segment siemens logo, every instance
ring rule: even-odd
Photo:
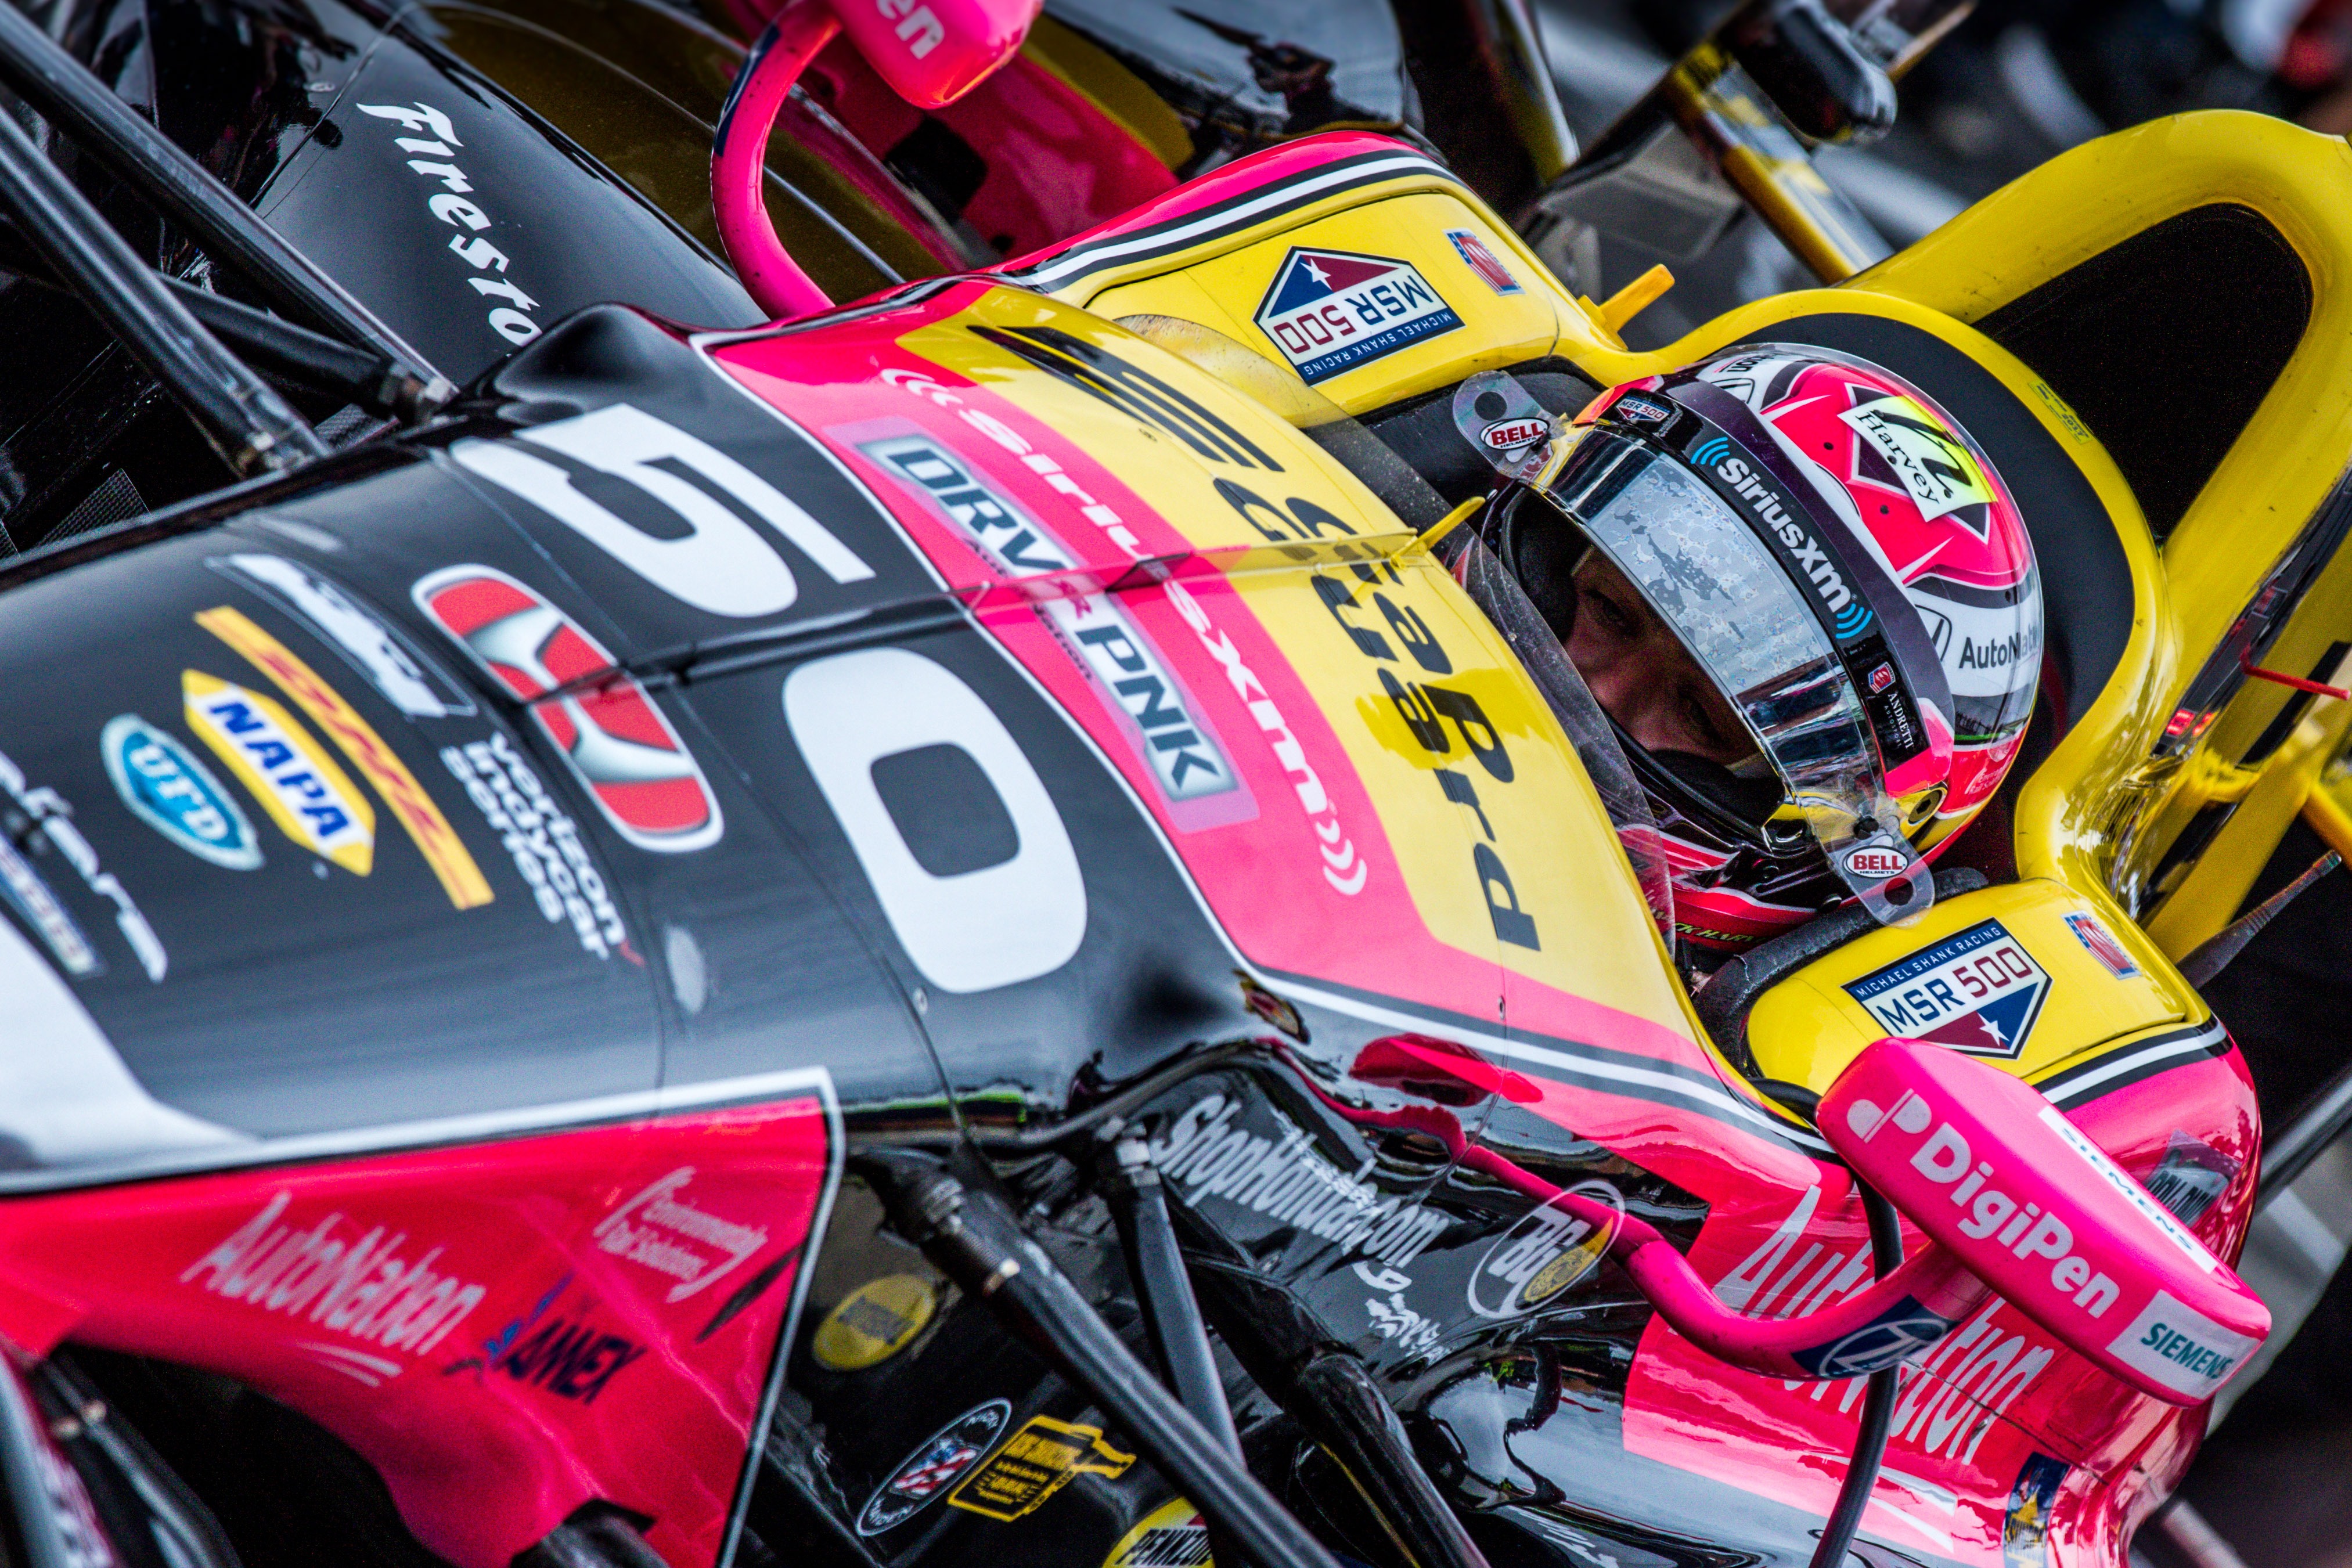
[[[1774,490],[1738,456],[1726,456],[1713,465],[1713,471],[1739,495],[1792,553],[1798,569],[1812,584],[1825,606],[1838,618],[1839,635],[1851,637],[1869,622],[1869,612],[1854,603],[1853,594],[1814,536],[1782,507]],[[1858,612],[1858,620],[1844,612]]]

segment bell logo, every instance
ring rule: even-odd
[[[1548,436],[1551,431],[1549,421],[1534,418],[1519,418],[1503,421],[1488,426],[1482,432],[1481,440],[1491,451],[1505,452],[1528,445]]]
[[[1867,846],[1849,852],[1844,858],[1843,864],[1848,871],[1856,875],[1877,878],[1889,878],[1900,874],[1909,863],[1906,856],[1893,850],[1881,846]]]

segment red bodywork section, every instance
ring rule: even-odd
[[[585,1502],[602,1500],[652,1517],[649,1541],[673,1563],[710,1563],[721,1547],[786,1315],[798,1301],[807,1245],[834,1190],[840,1145],[827,1094],[813,1086],[760,1105],[375,1157],[152,1182],[0,1205],[0,1259],[16,1299],[0,1301],[0,1327],[26,1352],[44,1354],[59,1337],[206,1367],[237,1377],[320,1422],[371,1460],[420,1541],[460,1568],[501,1568]]]

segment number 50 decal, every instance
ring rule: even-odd
[[[450,455],[460,465],[555,517],[647,580],[686,603],[714,614],[740,618],[775,614],[795,602],[799,588],[792,568],[761,533],[697,485],[656,465],[673,461],[701,476],[794,545],[837,584],[871,579],[873,569],[800,507],[746,466],[707,443],[632,405],[622,403],[520,432],[520,438],[631,483],[687,527],[682,537],[658,537],[627,521],[574,487],[567,470],[509,442],[474,440],[457,443]]]
[[[964,681],[938,663],[907,649],[883,648],[841,654],[801,666],[783,684],[782,705],[790,730],[855,852],[894,933],[920,973],[943,992],[971,993],[1018,983],[1055,971],[1076,953],[1088,916],[1084,882],[1066,831],[1037,772],[998,717]],[[931,796],[900,790],[888,799],[878,779],[901,777],[898,759],[927,763]],[[918,811],[939,814],[908,843],[908,819]],[[961,839],[942,847],[938,828]]]

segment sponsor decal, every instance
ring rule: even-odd
[[[1161,1504],[1119,1539],[1104,1563],[1103,1568],[1210,1568],[1212,1558],[1208,1529],[1196,1508],[1181,1498]]]
[[[1738,455],[1727,437],[1718,434],[1699,444],[1690,454],[1692,463],[1712,475],[1764,524],[1764,533],[1784,549],[1789,565],[1815,591],[1839,642],[1852,642],[1874,624],[1874,614],[1845,583],[1832,557],[1803,520],[1803,509],[1780,492],[1778,484]]]
[[[2185,1226],[2191,1226],[2217,1201],[2243,1168],[2240,1161],[2186,1134],[2175,1130],[2169,1136],[2166,1155],[2144,1184],[2151,1197]]]
[[[2104,1316],[2121,1294],[2116,1281],[2072,1251],[2073,1229],[2056,1212],[2044,1212],[2037,1202],[2021,1202],[2001,1189],[2016,1184],[1990,1160],[1977,1160],[1967,1137],[1948,1121],[1927,1132],[1935,1118],[1927,1102],[1908,1092],[1890,1109],[1862,1100],[1853,1101],[1846,1112],[1851,1131],[1866,1142],[1875,1139],[1888,1125],[1917,1141],[1909,1159],[1913,1169],[1932,1183],[1950,1187],[1949,1201],[1967,1211],[1957,1228],[1975,1240],[1997,1237],[1998,1244],[2029,1263],[2036,1257],[2053,1260],[2050,1283],[2094,1319]],[[2219,1268],[2195,1241],[2052,1106],[2038,1118],[2086,1156],[2101,1174],[2203,1267]]]
[[[584,1315],[562,1316],[550,1311],[572,1281],[568,1273],[545,1293],[529,1312],[510,1321],[485,1344],[478,1364],[487,1373],[502,1373],[517,1382],[583,1405],[592,1405],[612,1380],[646,1354],[647,1346],[589,1323]],[[461,1370],[475,1363],[469,1360],[450,1371]]]
[[[2233,1333],[2159,1290],[2146,1308],[2107,1345],[2109,1350],[2136,1369],[2181,1394],[2201,1399],[2218,1389],[2242,1359],[2257,1348],[2263,1341]]]
[[[629,843],[665,853],[698,850],[719,841],[724,825],[715,791],[667,719],[635,679],[618,672],[614,659],[569,617],[515,579],[488,567],[467,565],[432,573],[414,585],[415,602],[484,670],[523,704],[608,821]]]
[[[1277,704],[1225,632],[1215,625],[1205,608],[1181,583],[1171,580],[1163,584],[1163,592],[1203,647],[1222,666],[1230,686],[1259,727],[1262,738],[1281,766],[1316,835],[1323,878],[1337,893],[1351,897],[1360,893],[1368,881],[1370,866],[1356,849],[1318,775]]]
[[[455,907],[463,910],[491,903],[494,895],[479,868],[436,802],[400,758],[335,689],[320,679],[309,664],[234,607],[221,606],[197,613],[195,622],[261,669],[324,732],[367,780],[416,847]]]
[[[1907,856],[1888,845],[1878,843],[1865,845],[1848,852],[1843,856],[1842,864],[1848,873],[1858,877],[1884,879],[1899,875],[1910,863]]]
[[[399,632],[350,598],[340,587],[306,567],[284,557],[255,552],[207,559],[205,565],[245,584],[332,648],[390,704],[409,717],[434,719],[473,716],[476,705],[459,685]]]
[[[820,1364],[835,1371],[859,1371],[877,1365],[902,1351],[933,1320],[939,1297],[931,1282],[917,1275],[896,1274],[866,1282],[842,1300],[821,1322],[812,1340],[812,1353]]]
[[[299,1225],[286,1218],[293,1196],[280,1190],[251,1218],[181,1270],[178,1282],[321,1328],[362,1343],[409,1356],[426,1355],[483,1301],[487,1288],[435,1267],[446,1249],[438,1245],[415,1253],[406,1233],[378,1223],[365,1228],[337,1210]],[[304,1345],[334,1368],[373,1386],[403,1370],[404,1362],[338,1345]]]
[[[1620,418],[1637,423],[1663,424],[1673,417],[1675,409],[1672,404],[1639,392],[1628,392],[1621,395],[1612,406],[1609,412]]]
[[[2048,1559],[2046,1542],[2052,1510],[2058,1491],[2071,1468],[2065,1461],[2037,1451],[2029,1455],[2013,1483],[2003,1521],[2001,1535],[2003,1568],[2045,1568]]]
[[[1895,674],[1890,663],[1882,663],[1871,671],[1867,678],[1868,690],[1874,695],[1884,692],[1895,684],[1896,678]]]
[[[2069,913],[2063,917],[2067,927],[2085,949],[2091,953],[2117,978],[2126,978],[2138,976],[2142,971],[2118,940],[2095,915],[2085,913]]]
[[[1402,350],[1426,338],[1462,328],[1462,319],[1412,264],[1398,259],[1350,253],[1294,248],[1285,258],[1255,316],[1255,323],[1310,384]]]
[[[1909,397],[1888,395],[1850,408],[1838,415],[1885,462],[1904,492],[1916,504],[1924,518],[1932,521],[1962,508],[1989,502],[1994,497],[1988,483],[1966,445],[1925,408]],[[1970,526],[1981,538],[1989,523]],[[1856,478],[1873,478],[1874,475],[1857,472]]]
[[[2106,1153],[2082,1133],[2054,1106],[2044,1106],[2037,1118],[2057,1134],[2093,1172],[2150,1221],[2184,1257],[2210,1273],[2226,1272],[2217,1259],[2136,1180],[2122,1170]]]
[[[1521,1217],[1490,1245],[1471,1273],[1466,1288],[1467,1305],[1481,1318],[1506,1319],[1526,1315],[1549,1303],[1592,1271],[1613,1241],[1623,1213],[1623,1201],[1611,1183],[1590,1179],[1567,1189],[1567,1193],[1608,1206],[1618,1218],[1602,1227],[1560,1209],[1556,1197]]]
[[[2047,972],[1998,920],[1986,920],[1843,988],[1891,1035],[1934,1041],[1971,1054],[2013,1059],[2021,1052],[2051,988]]]
[[[558,807],[536,774],[502,732],[482,741],[442,748],[443,763],[463,787],[515,863],[546,921],[571,925],[583,949],[602,960],[628,946],[623,919],[572,820]]]
[[[1312,579],[1318,598],[1360,655],[1374,663],[1379,684],[1411,737],[1432,758],[1444,759],[1427,769],[1445,800],[1470,812],[1482,838],[1472,841],[1469,869],[1476,879],[1497,941],[1540,951],[1538,923],[1524,911],[1469,767],[1454,765],[1475,760],[1490,787],[1510,785],[1517,774],[1503,737],[1473,694],[1424,677],[1454,674],[1454,662],[1417,609],[1392,601],[1385,589],[1401,588],[1403,580],[1391,562],[1349,563],[1349,577],[1320,571]],[[1410,672],[1424,678],[1400,682],[1394,670],[1406,668],[1397,650],[1412,659]],[[1364,702],[1358,706],[1368,717],[1378,706]],[[1383,745],[1395,744],[1375,728]]]
[[[510,257],[480,234],[493,224],[488,213],[470,198],[477,188],[454,159],[464,145],[452,120],[438,109],[419,101],[410,104],[358,104],[359,111],[377,120],[393,122],[411,134],[394,137],[394,145],[406,153],[408,169],[429,183],[438,183],[443,189],[428,196],[425,206],[437,221],[455,229],[447,246],[474,270],[464,278],[479,298],[506,301],[487,312],[486,323],[509,345],[520,346],[538,338],[542,328],[528,314],[541,305],[506,277]]]
[[[927,57],[945,37],[944,26],[930,8],[919,0],[874,0],[875,11],[884,19],[897,24],[893,30],[894,37],[906,44],[908,57],[919,60]]]
[[[1333,1244],[1342,1254],[1379,1261],[1393,1271],[1404,1269],[1442,1233],[1449,1222],[1444,1214],[1383,1193],[1362,1178],[1374,1163],[1369,1155],[1353,1176],[1326,1161],[1305,1129],[1283,1120],[1274,1136],[1259,1135],[1234,1124],[1243,1103],[1214,1092],[1187,1106],[1152,1145],[1153,1160],[1164,1179],[1181,1184],[1183,1200],[1195,1206],[1211,1197]]]
[[[1001,1398],[984,1403],[961,1415],[916,1448],[869,1498],[857,1516],[855,1528],[861,1537],[875,1537],[907,1521],[933,1501],[981,1458],[1010,1417],[1011,1402]]]
[[[17,848],[37,850],[42,841],[72,868],[91,895],[114,908],[116,926],[152,982],[162,982],[168,971],[168,953],[141,908],[71,821],[73,808],[53,788],[32,786],[15,761],[0,752],[0,789],[33,825],[17,838],[0,837],[0,890],[41,936],[66,971],[77,978],[105,972],[106,965],[58,899],[48,883]]]
[[[1237,784],[1229,763],[1196,715],[1194,700],[1160,657],[1150,639],[1105,594],[1072,593],[1044,600],[1036,611],[1135,732],[1162,794],[1173,801],[1230,792]],[[908,436],[866,443],[859,449],[883,469],[922,497],[1000,573],[1010,578],[1070,570],[1080,564],[1044,527],[1009,497],[981,481],[961,458],[928,437]]]
[[[1477,233],[1465,229],[1446,230],[1446,236],[1465,264],[1498,295],[1523,294],[1524,287]]]
[[[641,1265],[675,1281],[665,1299],[672,1304],[693,1296],[740,1267],[769,1241],[768,1229],[725,1220],[679,1197],[697,1174],[692,1166],[681,1166],[651,1184],[597,1223],[592,1234],[602,1250]]]
[[[1192,454],[1210,464],[1280,472],[1283,465],[1234,426],[1180,389],[1104,347],[1053,327],[1013,329],[977,326],[970,329],[977,336],[1140,423],[1156,427],[1183,444]]]
[[[1443,1324],[1404,1304],[1401,1288],[1384,1300],[1376,1296],[1365,1298],[1364,1304],[1373,1335],[1391,1343],[1411,1354],[1419,1355],[1433,1350],[1442,1336]],[[1356,1265],[1359,1274],[1364,1273],[1364,1264]],[[1385,1278],[1373,1282],[1386,1283]]]
[[[101,731],[100,748],[108,773],[124,804],[139,818],[173,842],[213,864],[234,870],[253,870],[264,862],[256,833],[234,798],[177,738],[136,715],[125,714],[111,718]]]
[[[0,835],[0,895],[42,939],[65,972],[79,979],[102,972],[104,966],[77,923],[58,901],[53,890],[7,838]]]
[[[1938,1340],[1952,1327],[1951,1322],[1928,1310],[1908,1295],[1892,1305],[1869,1323],[1831,1343],[1790,1352],[1791,1358],[1819,1379],[1831,1380],[1860,1376],[1896,1364]]]
[[[359,877],[372,872],[375,825],[373,808],[327,752],[285,709],[268,696],[198,670],[185,669],[182,674],[184,716],[192,730],[223,760],[289,840]]]
[[[1551,423],[1547,419],[1528,417],[1503,420],[1484,427],[1479,435],[1480,444],[1491,451],[1510,454],[1548,437],[1551,433]]]
[[[1135,1455],[1118,1450],[1105,1442],[1101,1429],[1038,1415],[1014,1432],[982,1465],[963,1479],[947,1498],[950,1505],[1008,1523],[1030,1514],[1081,1474],[1117,1479],[1134,1463]]]

